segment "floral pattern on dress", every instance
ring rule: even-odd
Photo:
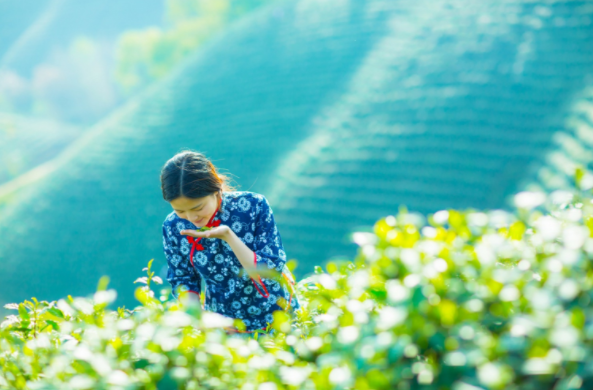
[[[182,229],[196,229],[195,225],[171,212],[163,223],[163,247],[168,266],[167,279],[172,286],[174,298],[178,298],[181,291],[201,292],[204,280],[205,309],[233,318],[242,319],[248,330],[262,329],[273,320],[272,313],[277,310],[284,310],[276,303],[280,297],[290,303],[290,310],[296,310],[300,307],[297,297],[292,295],[290,290],[284,281],[273,278],[261,278],[266,290],[258,283],[256,288],[248,275],[240,271],[243,267],[228,244],[223,240],[211,238],[201,240],[204,250],[194,252],[194,266],[190,261],[190,247],[186,237],[179,234]],[[220,208],[213,219],[230,227],[240,240],[255,253],[256,265],[264,269],[274,269],[279,272],[290,272],[285,266],[287,257],[283,247],[281,237],[274,220],[272,209],[263,195],[246,191],[224,192]],[[267,297],[261,295],[267,290]]]

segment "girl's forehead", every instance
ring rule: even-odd
[[[208,201],[209,196],[204,197],[200,198],[189,198],[182,196],[175,199],[170,202],[174,209],[179,210],[184,210],[193,208]]]

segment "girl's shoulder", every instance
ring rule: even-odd
[[[223,192],[223,197],[227,200],[231,202],[237,202],[243,199],[250,201],[260,202],[266,198],[261,194],[249,191],[230,191],[228,192]]]
[[[245,219],[243,218],[252,219],[257,218],[261,211],[265,209],[267,205],[267,199],[261,194],[249,191],[233,191],[223,193],[223,202],[222,209],[223,215],[239,215],[240,218]],[[226,220],[224,216],[222,220]]]

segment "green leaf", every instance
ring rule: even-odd
[[[110,280],[109,276],[105,275],[99,279],[97,290],[98,291],[104,291],[106,290]]]
[[[60,309],[56,308],[50,308],[46,310],[48,311],[48,312],[57,317],[64,319],[65,317],[63,313]]]
[[[26,319],[26,320],[30,319],[30,316],[25,306],[22,303],[18,305],[19,316],[20,315],[22,319]]]

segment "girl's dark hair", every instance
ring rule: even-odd
[[[219,191],[232,191],[235,189],[230,186],[228,177],[217,172],[217,170],[210,160],[200,153],[191,151],[184,151],[177,154],[167,161],[163,167],[160,175],[163,198],[169,202],[182,196],[189,198],[201,198],[210,195]]]

